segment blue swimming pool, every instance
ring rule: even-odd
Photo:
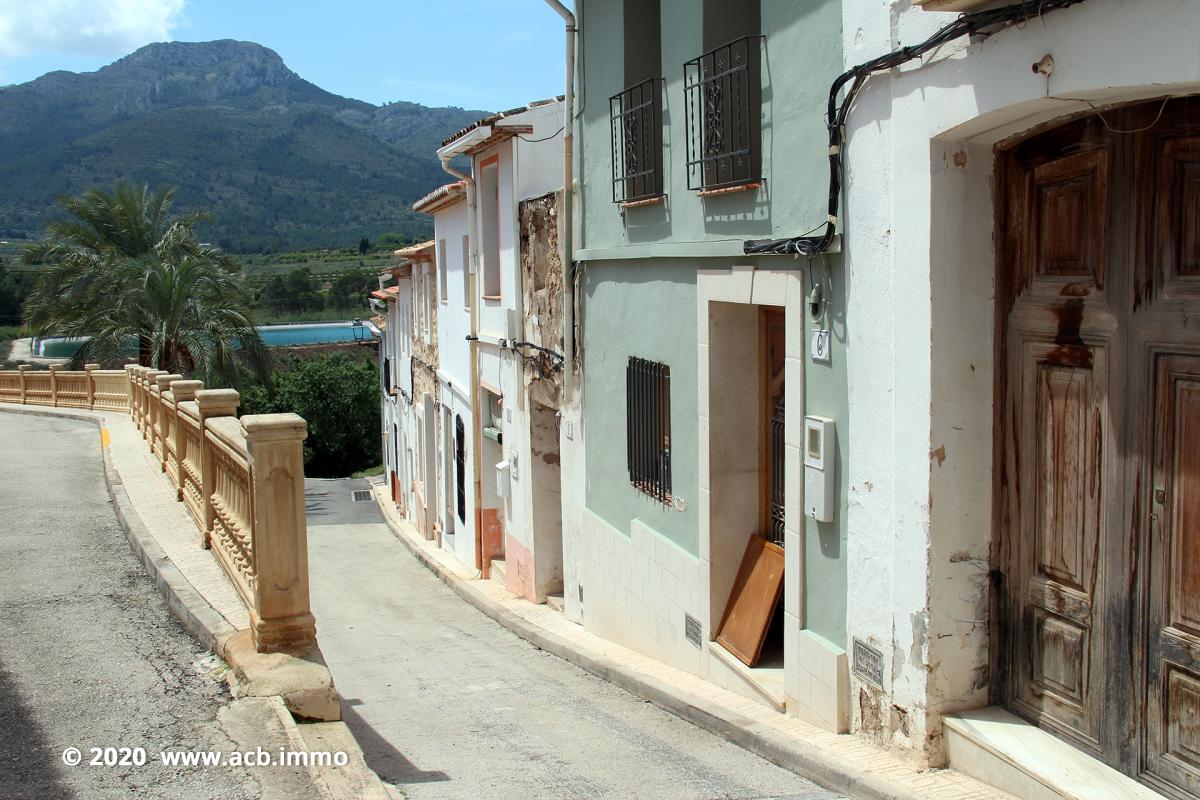
[[[361,341],[369,341],[379,333],[371,323],[359,321],[342,321],[326,323],[307,323],[259,326],[258,330],[265,344],[269,347],[292,346]],[[55,338],[35,339],[33,346],[34,355],[49,358],[70,358],[87,338]]]

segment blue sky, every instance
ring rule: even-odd
[[[254,41],[274,49],[295,72],[326,90],[375,103],[397,100],[498,111],[561,93],[563,84],[563,29],[561,19],[541,0],[340,0],[65,0],[0,0],[0,85],[25,82],[52,70],[92,71],[147,43],[169,39],[193,41],[227,38]]]

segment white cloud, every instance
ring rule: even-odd
[[[0,61],[24,56],[48,53],[94,56],[120,56],[150,42],[170,39],[172,31],[178,22],[185,0],[0,0]]]

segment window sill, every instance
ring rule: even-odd
[[[748,191],[754,191],[758,189],[763,185],[763,181],[752,181],[746,183],[713,189],[704,189],[697,192],[697,195],[702,198],[714,197]]]
[[[617,204],[621,209],[629,209],[661,204],[665,202],[666,194],[630,201],[624,201]]]
[[[482,299],[486,301],[495,301],[497,302],[502,300],[502,295],[483,295]]]

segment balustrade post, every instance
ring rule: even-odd
[[[174,402],[174,416],[172,431],[174,442],[175,462],[169,467],[174,470],[175,481],[177,488],[177,499],[182,502],[185,482],[184,462],[187,454],[187,439],[185,430],[179,421],[180,414],[179,407],[181,403],[195,400],[197,392],[204,389],[204,382],[196,380],[177,380],[171,384],[170,389]]]
[[[131,364],[126,364],[124,368],[125,370],[127,386],[127,403],[129,412],[136,425],[138,422],[135,399],[135,371],[139,365]]]
[[[49,366],[50,378],[50,393],[51,404],[54,408],[58,406],[57,385],[57,373],[61,370],[61,365],[54,364]]]
[[[22,364],[18,366],[19,379],[20,399],[21,404],[26,404],[26,374],[30,369],[29,365]]]
[[[203,497],[203,529],[201,533],[201,546],[206,549],[210,549],[211,543],[209,538],[215,516],[212,500],[216,485],[216,467],[212,450],[213,445],[209,441],[206,422],[210,418],[236,416],[236,411],[240,401],[240,397],[237,391],[232,389],[205,389],[197,392],[195,398],[198,407],[200,420],[201,458],[201,489]]]
[[[166,374],[159,370],[147,367],[142,373],[142,396],[143,438],[147,440],[153,450],[153,438],[156,415],[152,401],[151,385],[158,374]]]
[[[156,431],[156,439],[159,449],[157,454],[160,464],[160,470],[165,473],[167,469],[168,451],[166,441],[166,427],[168,413],[174,413],[173,409],[168,411],[164,395],[175,381],[182,380],[184,376],[174,373],[160,373],[154,377],[158,391],[155,397],[157,408],[156,418],[157,422]]]
[[[307,435],[305,420],[293,413],[244,416],[240,421],[246,434],[251,483],[252,539],[256,577],[254,584],[254,608],[250,609],[252,637],[258,652],[302,652],[316,645],[315,620],[310,610],[303,460],[303,442]]]
[[[84,364],[87,408],[94,409],[95,393],[95,389],[93,371],[99,369],[101,365],[96,363]]]

